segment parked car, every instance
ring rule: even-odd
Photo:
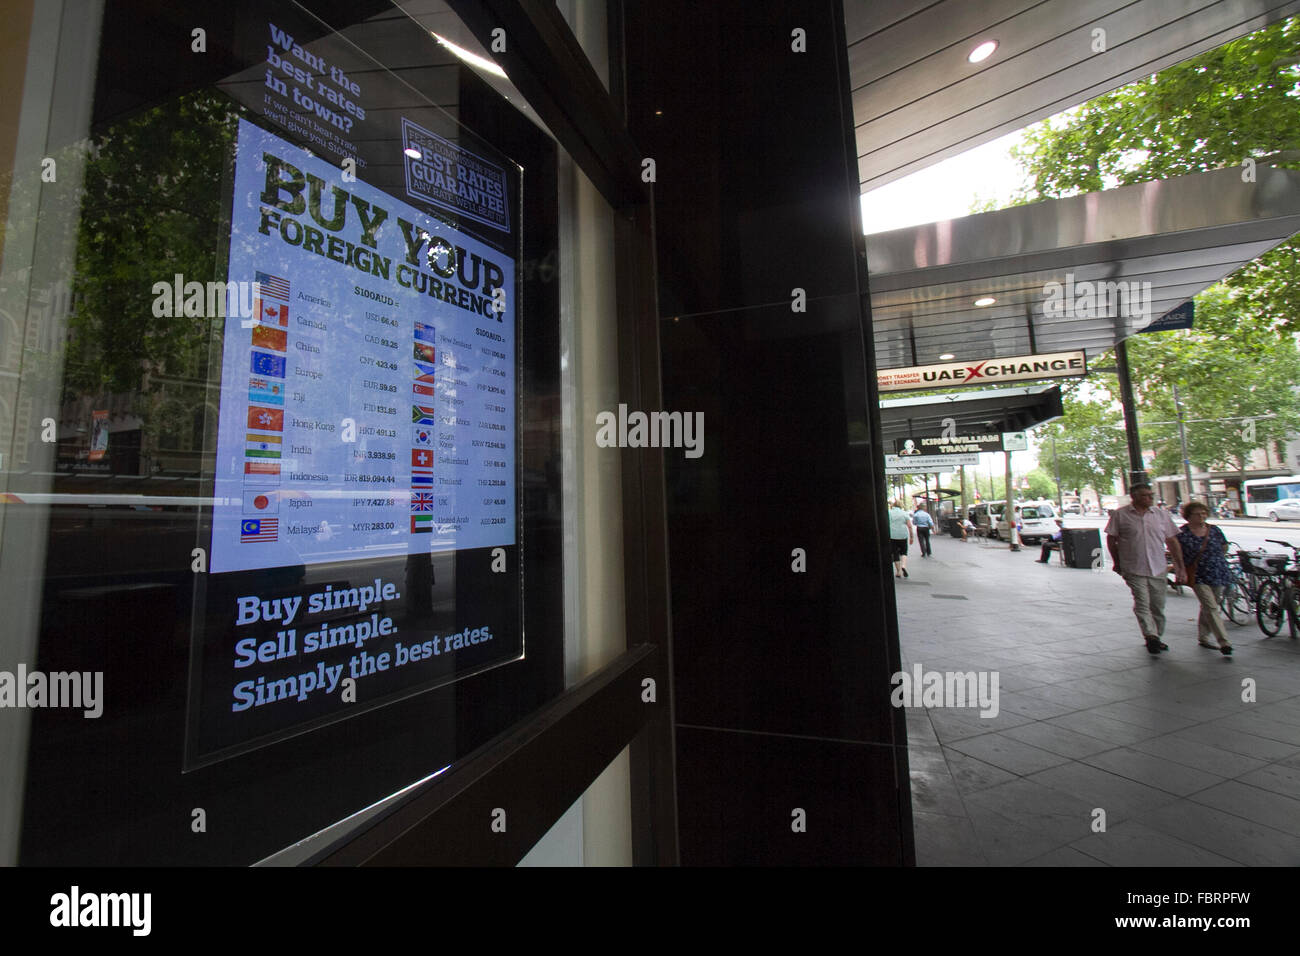
[[[1023,544],[1034,545],[1051,536],[1056,530],[1055,519],[1057,515],[1054,504],[1045,500],[1023,502],[1018,505],[1021,524],[1020,539]],[[1010,530],[1006,519],[1000,516],[997,529],[999,538],[1009,538]]]
[[[1285,498],[1268,504],[1266,513],[1268,518],[1275,522],[1286,519],[1300,519],[1300,498]]]
[[[1003,501],[980,502],[970,509],[970,516],[977,529],[977,534],[996,538],[998,534],[996,525],[1004,505]]]

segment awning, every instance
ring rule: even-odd
[[[1019,432],[1048,422],[1062,415],[1061,391],[1058,385],[1037,385],[1029,387],[957,392],[902,399],[888,399],[880,402],[881,438],[886,448],[891,448],[894,441],[909,435],[942,432],[949,418],[955,421],[955,432]]]
[[[1092,358],[1300,231],[1300,172],[1260,166],[1254,183],[1243,182],[1241,168],[1223,169],[1107,190],[868,236],[867,252],[877,366],[884,369],[939,362],[949,352],[961,361],[1083,349]],[[1067,296],[1065,290],[1083,290],[1085,282],[1104,299],[1107,292],[1123,291],[1126,303],[1118,310]],[[973,304],[984,296],[997,301],[984,309]]]

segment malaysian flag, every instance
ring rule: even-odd
[[[256,275],[256,280],[259,284],[261,292],[266,296],[288,302],[290,295],[290,285],[287,279],[271,275],[258,271]]]
[[[241,521],[241,543],[272,542],[277,539],[278,527],[278,518],[246,518]]]
[[[413,489],[410,498],[410,507],[412,512],[432,512],[433,508],[433,493]]]

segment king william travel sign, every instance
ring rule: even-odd
[[[1053,378],[1086,376],[1086,359],[1084,351],[1074,351],[971,361],[965,361],[882,370],[878,372],[878,390],[882,392],[985,385],[1002,382],[1029,381]]]

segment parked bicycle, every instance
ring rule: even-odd
[[[1220,607],[1227,618],[1240,627],[1255,620],[1259,590],[1266,579],[1265,575],[1255,570],[1255,562],[1262,562],[1267,555],[1262,551],[1246,551],[1234,542],[1229,542],[1229,566],[1231,573],[1231,580],[1223,590],[1219,601]]]
[[[1300,634],[1300,590],[1297,586],[1297,581],[1300,577],[1300,548],[1284,541],[1273,539],[1265,539],[1270,543],[1282,545],[1292,551],[1292,558],[1289,562],[1284,556],[1269,556],[1265,559],[1275,570],[1267,576],[1258,593],[1256,613],[1258,625],[1264,634],[1270,637],[1279,634],[1284,618],[1288,624],[1290,637],[1295,638]]]

